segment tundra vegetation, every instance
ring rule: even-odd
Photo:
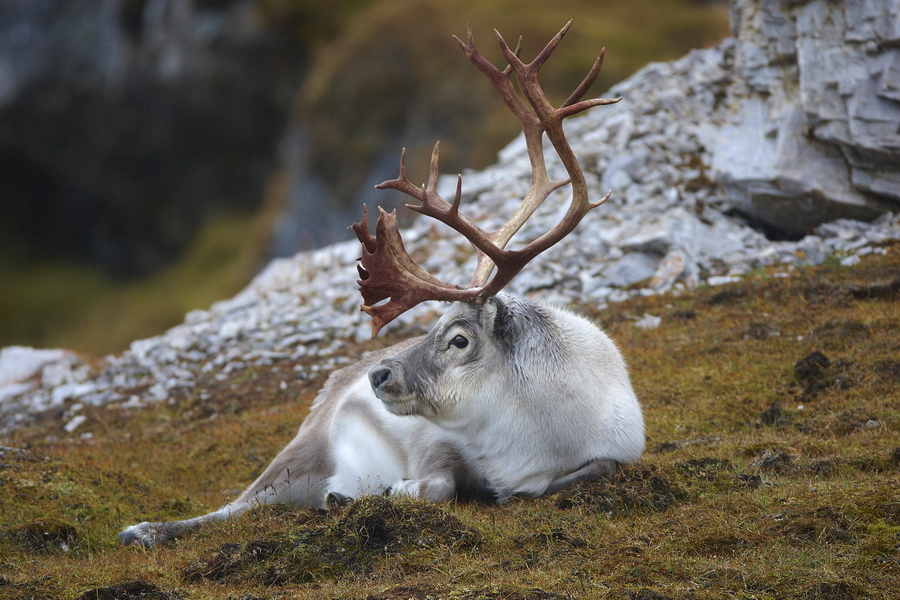
[[[37,426],[15,432],[0,451],[0,596],[13,599],[76,598],[505,598],[892,598],[900,586],[900,259],[900,243],[890,241],[885,255],[870,255],[850,269],[833,261],[780,274],[774,267],[723,286],[628,300],[603,308],[587,304],[576,308],[599,322],[624,352],[647,422],[648,450],[640,461],[613,476],[539,499],[516,499],[502,505],[371,497],[331,512],[274,506],[256,509],[233,521],[213,524],[174,544],[148,550],[118,545],[115,535],[123,525],[144,519],[183,519],[214,508],[246,486],[295,433],[323,380],[300,380],[282,390],[281,379],[266,370],[248,370],[224,382],[209,376],[175,402],[137,410],[114,406],[92,409],[88,425],[71,435],[62,434],[62,414],[49,414]],[[400,330],[381,340],[347,345],[343,351],[351,358],[409,334]],[[646,314],[662,317],[658,328],[644,330],[633,325]]]

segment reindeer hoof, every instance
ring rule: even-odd
[[[332,491],[327,494],[325,501],[326,505],[329,510],[333,510],[347,506],[353,502],[353,498],[350,497],[341,493]]]
[[[149,548],[153,546],[156,528],[154,523],[145,522],[131,526],[121,531],[118,535],[119,540],[124,546],[135,545],[145,548]]]
[[[121,544],[126,546],[130,545],[139,539],[137,535],[129,529],[127,529],[122,531],[117,535]]]

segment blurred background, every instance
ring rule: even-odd
[[[348,238],[347,226],[361,216],[360,203],[391,205],[400,199],[371,186],[396,176],[400,149],[406,145],[411,180],[424,180],[432,144],[441,139],[441,171],[447,173],[488,166],[519,130],[492,87],[466,59],[450,35],[463,37],[470,22],[480,51],[497,64],[502,59],[491,29],[497,28],[511,44],[522,34],[524,59],[530,60],[570,17],[574,25],[542,74],[542,84],[550,99],[561,103],[581,80],[602,46],[608,47],[604,68],[590,95],[596,97],[649,62],[676,59],[692,48],[714,45],[728,35],[728,0],[328,0],[0,0],[0,347],[13,344],[71,348],[95,355],[121,351],[133,340],[155,335],[182,321],[185,313],[236,293],[271,259]]]

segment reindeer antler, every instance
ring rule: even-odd
[[[607,200],[610,194],[593,203],[589,201],[586,181],[578,161],[565,136],[562,125],[563,119],[592,107],[618,102],[622,98],[581,100],[598,75],[605,52],[603,48],[587,76],[560,108],[552,107],[539,85],[538,72],[571,26],[571,19],[531,63],[524,63],[518,58],[519,48],[512,50],[495,29],[501,50],[509,64],[502,72],[477,51],[470,25],[466,43],[454,37],[473,64],[486,75],[522,126],[532,169],[532,183],[520,206],[505,224],[492,233],[486,232],[459,212],[461,193],[461,176],[452,203],[446,202],[437,192],[439,143],[435,144],[431,159],[428,183],[420,188],[407,179],[405,165],[405,149],[401,155],[399,177],[375,186],[380,189],[396,189],[420,201],[420,205],[406,204],[408,208],[441,221],[467,238],[478,252],[476,271],[467,289],[436,279],[415,263],[405,250],[397,225],[396,214],[381,210],[376,226],[376,237],[371,236],[368,225],[368,214],[365,208],[362,222],[352,225],[362,245],[359,284],[364,303],[360,308],[372,317],[373,338],[385,324],[424,300],[466,301],[479,303],[502,290],[527,263],[570,233],[587,213]],[[562,220],[541,236],[519,249],[505,250],[507,243],[551,193],[567,184],[572,186],[572,201]],[[568,174],[568,180],[551,181],[547,173],[541,138],[546,133]],[[525,101],[516,93],[511,79],[514,72]],[[388,298],[388,303],[375,305]]]

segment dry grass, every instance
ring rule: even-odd
[[[626,353],[648,423],[648,451],[640,463],[623,469],[615,478],[536,500],[519,500],[500,506],[369,499],[334,514],[283,507],[261,508],[232,523],[211,526],[173,545],[149,551],[116,546],[115,535],[122,526],[146,519],[184,518],[211,509],[249,482],[292,436],[322,381],[280,383],[292,365],[246,373],[224,384],[208,381],[179,403],[130,413],[117,407],[88,411],[90,439],[62,436],[60,415],[6,442],[29,451],[0,454],[0,595],[5,598],[125,598],[398,598],[841,598],[891,598],[900,586],[900,247],[892,243],[886,256],[868,257],[852,269],[833,265],[795,270],[786,280],[763,272],[727,286],[623,302],[593,313]],[[647,331],[632,326],[645,312],[663,317],[661,327]]]

